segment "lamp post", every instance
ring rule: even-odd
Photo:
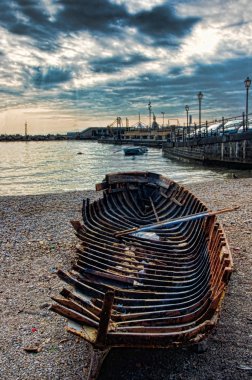
[[[247,77],[244,82],[246,90],[246,126],[245,130],[247,131],[248,129],[248,95],[250,84],[251,86],[251,81],[249,77]]]
[[[189,133],[189,117],[188,119],[189,106],[187,105],[186,104],[185,108],[187,116],[187,133]]]
[[[199,104],[199,121],[200,135],[201,133],[201,104],[203,96],[203,93],[201,91],[196,95],[198,96]]]
[[[161,113],[163,116],[163,122],[162,126],[164,129],[164,116],[165,112],[161,112]]]

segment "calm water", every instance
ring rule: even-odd
[[[188,183],[206,181],[216,178],[225,178],[225,176],[230,175],[227,171],[219,171],[211,169],[207,169],[193,164],[183,164],[179,162],[172,161],[162,156],[162,151],[154,148],[149,148],[148,154],[143,156],[131,157],[125,157],[121,148],[113,145],[99,144],[95,142],[71,141],[54,141],[50,142],[20,142],[0,143],[0,195],[17,195],[36,194],[80,190],[87,190],[94,189],[95,184],[103,179],[105,174],[111,172],[137,170],[147,170],[163,174],[181,183]],[[79,152],[84,153],[79,156]]]

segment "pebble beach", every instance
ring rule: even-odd
[[[48,309],[52,301],[50,297],[58,294],[64,285],[56,275],[57,268],[70,269],[75,256],[75,247],[78,241],[69,222],[71,220],[81,220],[81,210],[83,198],[95,199],[98,195],[93,191],[75,191],[55,194],[20,196],[0,196],[0,276],[1,280],[0,293],[1,324],[0,335],[0,380],[86,380],[91,356],[91,349],[86,342],[64,331],[65,320]],[[197,353],[190,349],[167,350],[113,349],[106,358],[98,380],[138,380],[143,379],[164,380],[223,380],[250,379],[252,375],[252,185],[252,178],[235,178],[196,184],[185,186],[191,191],[211,209],[217,209],[239,206],[237,211],[221,215],[217,218],[223,223],[233,257],[234,269],[224,302],[220,320],[214,332],[208,340],[208,346],[205,352]]]

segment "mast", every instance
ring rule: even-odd
[[[152,105],[151,107],[151,102],[150,99],[148,104],[149,114],[149,128],[151,128],[151,111]]]

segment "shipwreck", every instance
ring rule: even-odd
[[[217,212],[211,211],[192,193],[172,180],[158,174],[147,172],[127,172],[106,175],[104,181],[96,186],[96,190],[102,192],[102,197],[92,202],[88,199],[84,199],[82,211],[83,222],[71,221],[77,236],[81,242],[77,247],[77,259],[70,272],[58,270],[58,276],[69,285],[62,289],[60,296],[52,297],[57,302],[50,306],[52,310],[68,319],[67,330],[81,337],[93,346],[93,359],[90,367],[89,380],[96,378],[103,359],[112,347],[157,348],[172,348],[197,344],[207,338],[218,321],[222,303],[233,266],[231,254],[224,231],[216,216]],[[219,212],[231,211],[226,209]]]

